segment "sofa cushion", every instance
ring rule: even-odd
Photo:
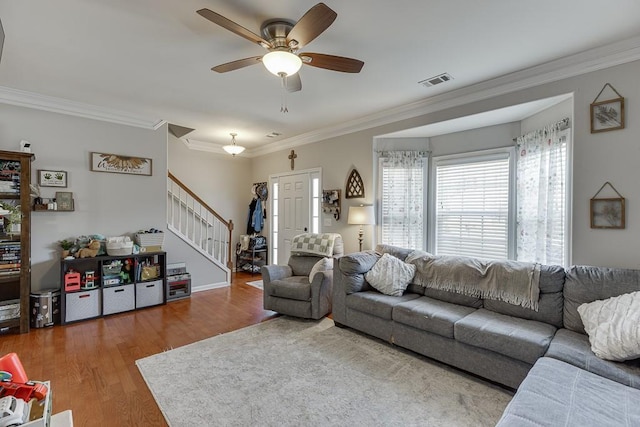
[[[344,256],[339,259],[338,269],[333,270],[342,274],[342,282],[344,285],[346,294],[350,294],[363,291],[372,290],[371,286],[365,281],[364,274],[369,271],[381,256],[371,251],[354,253]]]
[[[267,288],[267,291],[270,296],[291,299],[301,301],[310,301],[311,297],[311,286],[308,280],[308,276],[294,276],[284,279],[272,281]]]
[[[463,343],[493,351],[509,356],[518,360],[532,364],[545,353],[556,331],[555,327],[545,323],[504,315],[483,309],[479,309],[455,323],[454,328],[455,339]]]
[[[308,277],[313,267],[317,262],[323,258],[322,256],[304,255],[291,255],[288,261],[288,264],[291,268],[294,276],[306,276]]]
[[[426,297],[421,297],[416,299],[396,305],[393,309],[392,316],[394,321],[449,338],[454,338],[454,323],[476,310],[473,308],[449,303]]]
[[[479,298],[442,290],[431,288],[425,288],[421,286],[424,290],[424,295],[431,298],[436,299],[454,304],[462,305],[468,307],[479,308],[483,307],[483,300]]]
[[[538,302],[538,311],[511,304],[501,301],[485,299],[483,303],[484,308],[499,313],[531,320],[547,323],[559,328],[563,326],[563,305],[564,301],[562,292],[556,292],[554,293],[540,294]]]
[[[577,310],[579,305],[605,299],[627,293],[640,291],[640,270],[584,266],[573,266],[567,273],[564,289],[564,327],[580,333],[585,333],[584,326]]]
[[[365,279],[377,290],[387,295],[398,296],[402,295],[412,279],[415,273],[415,266],[407,263],[389,254],[385,253],[365,275]]]
[[[623,362],[617,362],[607,361],[599,358],[591,351],[588,337],[586,335],[565,329],[559,329],[553,339],[545,356],[551,357],[565,362],[628,386],[640,389],[640,359]]]
[[[367,313],[381,318],[391,320],[392,318],[392,310],[395,305],[421,297],[419,295],[410,293],[400,296],[393,296],[385,295],[376,291],[365,291],[363,292],[358,292],[347,296],[345,302],[346,306],[352,309]]]
[[[497,425],[501,427],[514,426],[520,427],[559,426],[625,426],[640,425],[640,390],[631,388],[557,360],[545,357],[537,361],[508,405]]]

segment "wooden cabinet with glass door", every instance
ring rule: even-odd
[[[32,153],[28,153],[5,151],[0,151],[0,334],[15,333],[25,333],[29,331],[30,260],[30,219],[31,205],[30,190]]]

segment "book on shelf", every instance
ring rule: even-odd
[[[20,269],[20,263],[4,262],[0,262],[0,270],[15,269]]]

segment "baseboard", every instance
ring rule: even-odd
[[[203,285],[195,287],[192,287],[191,292],[194,293],[208,290],[221,288],[225,287],[229,287],[231,285],[227,282],[219,282],[221,283],[216,283]]]

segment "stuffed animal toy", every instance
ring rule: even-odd
[[[100,250],[101,244],[98,240],[92,240],[88,243],[87,247],[79,249],[77,253],[77,258],[81,258],[94,257],[97,255],[99,250]]]

